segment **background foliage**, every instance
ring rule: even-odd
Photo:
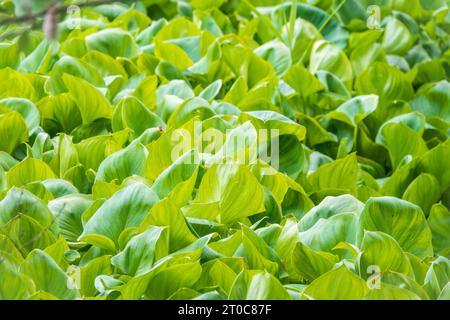
[[[450,128],[450,18],[447,0],[319,0],[297,1],[257,0],[126,1],[82,7],[79,16],[45,13],[52,1],[1,0],[0,5],[0,245],[0,299],[450,299]],[[231,153],[248,152],[257,144],[258,129],[280,129],[280,165],[277,171],[261,158],[252,164],[220,163],[221,153],[198,152],[199,142],[188,143],[187,152],[176,161],[170,156],[175,143],[169,139],[176,128],[183,128],[195,135],[193,121],[202,121],[203,130],[213,128]],[[235,135],[248,135],[243,151],[230,142]],[[181,160],[195,155],[201,163],[187,164]]]

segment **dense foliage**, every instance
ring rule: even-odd
[[[43,31],[39,30],[42,20],[0,24],[0,299],[450,299],[450,49],[450,18],[447,0],[324,0],[292,1],[262,0],[142,0],[83,7],[57,17],[46,14]],[[51,1],[0,0],[0,20],[45,10]],[[239,162],[237,156],[257,155],[255,161]],[[264,151],[272,151],[276,158],[263,157]]]

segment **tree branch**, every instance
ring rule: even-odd
[[[0,26],[7,24],[26,22],[28,21],[35,20],[41,17],[44,17],[51,8],[55,8],[55,13],[58,14],[67,12],[67,9],[71,7],[66,5],[64,6],[58,6],[52,3],[49,7],[42,11],[32,14],[20,16],[5,18],[0,21]],[[116,2],[123,2],[125,1],[109,0],[96,0],[94,1],[81,3],[75,5],[81,8],[85,7],[89,7],[96,6],[104,4],[110,4]],[[137,0],[126,1],[129,2],[136,2]]]

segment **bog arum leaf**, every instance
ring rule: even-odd
[[[21,187],[30,182],[46,180],[47,179],[58,178],[53,171],[46,163],[41,160],[36,159],[28,157],[24,160],[13,167],[7,172],[7,182],[10,187],[14,186]]]
[[[53,244],[56,240],[51,231],[50,232],[48,226],[42,225],[36,220],[29,215],[23,214],[19,214],[1,227],[1,232],[9,238],[20,251],[24,257],[31,251],[36,248],[43,249]]]
[[[0,64],[0,68],[2,69],[6,67],[9,67],[14,68],[17,64],[19,60],[19,48],[17,44],[18,43],[8,42],[1,42],[0,45],[0,61],[2,61]]]
[[[44,128],[49,131],[53,131],[69,133],[78,126],[82,124],[82,117],[77,105],[71,94],[67,93],[63,93],[55,96],[48,96],[39,101],[37,106],[41,115],[41,121]]]
[[[169,252],[173,252],[189,245],[194,242],[196,238],[189,228],[184,216],[180,209],[179,209],[173,204],[169,198],[165,198],[153,206],[148,216],[144,220],[140,226],[140,230],[144,230],[150,226],[159,226],[168,227],[169,241]]]
[[[194,285],[196,281],[200,278],[202,269],[199,262],[191,262],[193,263],[176,264],[165,269],[156,274],[150,281],[145,295],[150,299],[166,299],[180,288],[186,287],[188,288]]]
[[[409,101],[414,95],[412,85],[405,75],[401,71],[394,67],[380,62],[376,62],[363,72],[356,80],[355,86],[359,93],[360,94],[377,94],[380,98],[380,104],[386,104],[395,100],[402,100]]]
[[[28,140],[28,128],[26,123],[20,113],[0,105],[0,134],[4,138],[0,140],[0,151],[6,152],[10,154],[21,144]]]
[[[395,18],[391,18],[387,23],[385,32],[382,41],[382,45],[388,54],[395,54],[402,55],[406,53],[410,48],[414,42],[414,37],[408,29],[400,20]]]
[[[192,159],[192,152],[189,152],[184,155],[175,161],[172,165],[162,172],[154,182],[151,189],[162,199],[172,194],[171,199],[176,201],[177,204],[183,205],[189,200],[191,200],[192,194],[197,176],[198,172],[198,165],[187,160]]]
[[[403,250],[424,258],[433,254],[431,230],[427,224],[423,211],[417,206],[411,203],[392,197],[380,197],[369,199],[360,217],[361,228],[365,230],[376,231],[380,231],[386,233],[391,236],[399,243]]]
[[[31,82],[25,75],[21,73],[10,68],[0,69],[0,99],[15,97],[27,99],[35,102],[36,96],[36,91]]]
[[[291,65],[292,61],[291,60],[291,56],[288,47],[284,44],[278,40],[273,40],[275,41],[268,42],[256,49],[255,52],[258,56],[271,63],[275,70],[278,76],[282,76],[288,69]]]
[[[394,271],[408,275],[412,272],[410,263],[399,244],[390,236],[382,232],[370,231],[366,231],[364,235],[361,246],[362,252],[358,258],[360,273],[362,277],[366,279],[372,274],[371,267],[376,265],[379,269],[381,273],[385,273],[389,271]]]
[[[320,70],[324,71],[328,71],[332,73],[338,77],[345,84],[347,88],[351,87],[353,80],[353,73],[351,64],[348,58],[344,52],[338,46],[322,40],[318,40],[320,41],[315,42],[312,50],[311,56],[310,67],[311,72],[315,73]]]
[[[422,173],[410,184],[403,195],[403,199],[410,202],[415,204],[421,207],[427,217],[433,204],[438,202],[441,197],[440,185],[438,181],[434,176],[430,174]]]
[[[359,169],[357,163],[356,154],[352,154],[343,159],[340,159],[328,164],[323,165],[310,175],[308,177],[308,181],[312,186],[314,191],[319,192],[330,190],[331,194],[335,192],[334,190],[342,190],[346,193],[354,194],[356,190],[357,177]]]
[[[186,102],[181,104],[171,115],[167,122],[168,127],[173,127],[177,128],[180,127],[194,117],[201,121],[202,120],[212,117],[215,113],[210,106],[208,102],[201,98],[195,98],[186,100]]]
[[[342,265],[337,268],[329,271],[313,281],[310,285],[308,285],[304,292],[305,295],[314,299],[321,300],[356,300],[361,299],[369,292],[365,281],[348,269],[345,265]]]
[[[108,275],[112,274],[112,269],[110,261],[111,257],[107,255],[102,256],[92,260],[86,265],[79,269],[80,281],[80,293],[82,296],[89,297],[95,296],[98,291],[95,287],[95,281],[97,276],[104,275]]]
[[[41,225],[47,227],[52,231],[56,231],[56,223],[53,223],[53,215],[44,202],[27,190],[12,187],[6,194],[0,203],[0,225],[3,226],[20,214],[27,215],[31,217]]]
[[[326,88],[324,86],[309,70],[307,70],[304,66],[300,64],[296,64],[291,66],[283,76],[283,80],[291,87],[301,96],[307,97]]]
[[[41,250],[36,249],[30,253],[26,259],[22,264],[20,268],[24,274],[30,277],[33,281],[37,289],[51,294],[60,299],[73,299],[79,296],[76,290],[69,288],[70,281],[68,277],[64,272],[53,260],[53,259]]]
[[[358,217],[364,208],[364,204],[349,194],[336,197],[327,197],[318,205],[313,208],[303,216],[300,220],[298,224],[300,231],[305,231],[309,229],[315,225],[321,219],[327,219],[335,215],[343,213],[353,213]]]
[[[355,126],[366,117],[370,114],[375,111],[378,105],[378,97],[375,95],[368,95],[366,96],[360,96],[349,100],[342,105],[333,112],[329,112],[329,117],[337,120],[342,121],[352,126]]]
[[[48,207],[55,217],[56,217],[61,234],[68,242],[76,242],[83,231],[82,215],[91,205],[93,201],[86,196],[75,194],[61,197],[57,199],[53,200],[48,203]]]
[[[413,109],[420,112],[428,117],[438,117],[448,122],[450,121],[450,111],[448,107],[446,107],[450,98],[448,93],[449,91],[450,83],[446,81],[442,81],[427,87],[423,92],[417,96],[410,102]]]
[[[389,151],[390,157],[394,168],[398,167],[406,156],[410,156],[414,158],[421,156],[428,150],[425,141],[416,133],[411,129],[400,123],[389,123],[383,127],[381,134],[383,137],[386,147]]]
[[[62,93],[67,92],[67,88],[64,82],[63,78],[64,74],[68,74],[85,80],[96,86],[104,86],[104,81],[95,68],[87,63],[78,59],[68,56],[64,56],[53,66],[50,78],[46,83],[46,87],[55,95]]]
[[[133,175],[137,175],[144,176],[145,172],[145,165],[148,152],[142,144],[137,143],[130,145],[126,148],[112,154],[102,161],[97,172],[96,179],[101,180],[106,182],[110,182],[114,180],[120,183],[126,178]]]
[[[370,290],[368,294],[364,299],[369,300],[420,300],[420,297],[414,293],[406,289],[383,283],[380,289]]]
[[[159,128],[164,127],[164,122],[155,114],[151,111],[141,102],[136,98],[128,96],[121,99],[115,109],[113,115],[112,124],[114,131],[119,131],[128,128],[133,130],[135,137],[139,136],[146,130],[150,128]]]
[[[264,210],[264,194],[261,186],[255,177],[254,177],[246,166],[232,163],[215,165],[209,169],[203,177],[198,192],[198,196],[195,202],[204,203],[219,202],[220,214],[219,221],[226,224],[234,222],[240,219],[260,212]],[[246,187],[241,190],[236,187]]]
[[[300,233],[300,240],[305,244],[315,250],[329,252],[338,244],[342,242],[346,242],[352,244],[356,244],[356,236],[358,228],[357,224],[358,216],[353,212],[351,213],[341,213],[328,218],[329,219],[321,219],[312,227],[307,230]]]
[[[59,299],[108,300],[147,299],[240,299],[369,299],[450,299],[450,215],[450,112],[449,85],[450,65],[448,0],[288,0],[200,0],[180,1],[154,0],[101,3],[90,1],[56,17],[47,0],[0,0],[0,83],[0,299],[54,300]],[[8,22],[37,17],[28,25]]]
[[[111,259],[111,263],[115,266],[119,268],[124,272],[132,276],[138,276],[146,273],[151,270],[153,264],[161,258],[166,256],[168,253],[169,242],[167,229],[163,227],[149,227],[146,231],[130,239],[125,248],[118,254]]]
[[[251,112],[246,112],[240,114],[241,121],[244,122],[250,120],[254,124],[256,129],[278,130],[278,135],[292,135],[296,136],[299,141],[303,141],[306,135],[306,131],[304,127],[296,123],[290,119],[275,112],[267,111],[253,111]],[[272,138],[277,135],[276,133]]]
[[[333,268],[334,264],[338,262],[338,258],[334,255],[326,252],[315,251],[298,241],[292,254],[292,262],[294,267],[299,274],[303,277],[311,281],[317,278],[323,274],[327,272]]]
[[[103,240],[99,243],[93,238],[97,235],[109,239],[108,243],[118,243],[119,237],[122,231],[130,227],[137,227],[147,215],[149,210],[159,199],[154,192],[142,183],[136,182],[118,191],[99,208],[84,226],[83,233],[80,235],[79,240],[94,244],[98,246],[102,246]]]
[[[39,124],[40,117],[39,112],[35,105],[30,101],[25,99],[17,98],[9,98],[0,100],[0,106],[6,107],[19,113],[23,118],[27,126],[28,130],[28,135],[31,136],[37,131]],[[12,119],[9,121],[14,122],[14,120]]]
[[[234,300],[238,299],[241,300],[291,300],[290,296],[286,289],[282,285],[274,276],[267,272],[248,270],[244,270],[239,274],[234,283],[229,295],[229,299]]]
[[[12,263],[7,259],[3,259],[0,265],[1,278],[0,287],[0,298],[3,300],[14,300],[25,299],[35,292],[36,288],[34,282],[30,277],[19,271],[17,266]]]
[[[199,96],[200,97],[208,101],[209,102],[213,100],[219,93],[221,88],[222,88],[222,80],[218,79],[220,80],[217,80],[212,83],[201,92]]]
[[[62,77],[65,84],[76,103],[80,111],[82,120],[84,124],[90,123],[97,119],[104,118],[110,119],[112,116],[112,109],[109,103],[99,90],[85,80],[66,74]]]
[[[447,169],[447,163],[446,159],[450,156],[450,139],[445,142],[440,144],[423,155],[420,159],[418,165],[418,171],[432,174],[439,182],[441,187],[441,191],[447,190],[450,186],[450,174]]]
[[[88,49],[94,51],[94,50],[99,51],[108,55],[115,58],[120,57],[131,58],[137,53],[138,49],[136,44],[132,36],[127,32],[121,29],[117,28],[112,28],[108,29],[105,29],[92,34],[86,37],[86,44]]]
[[[157,40],[155,42],[155,56],[160,59],[164,61],[168,62],[172,64],[181,70],[185,70],[194,64],[185,51],[178,46],[174,44]]]
[[[446,207],[441,204],[437,203],[431,209],[430,215],[428,219],[428,223],[430,227],[432,234],[432,239],[434,251],[438,254],[448,257],[450,253],[450,241],[446,235],[447,235],[450,228],[450,212]]]

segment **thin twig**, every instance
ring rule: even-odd
[[[52,4],[44,10],[36,13],[27,15],[12,17],[7,18],[0,20],[0,26],[2,25],[14,23],[19,23],[38,19],[45,16],[49,9],[50,9],[56,6]],[[75,5],[81,8],[95,6],[117,2],[125,2],[125,1],[111,0],[96,0],[94,1],[82,3]],[[69,6],[65,5],[66,6],[56,7],[55,12],[57,14],[65,13],[72,5]],[[127,2],[136,2],[137,0],[126,1]]]
[[[41,229],[39,233],[30,239],[19,245],[15,244],[5,233],[4,235],[11,240],[11,241],[15,246],[20,253],[24,249],[29,245],[35,242],[41,238],[44,234],[45,233],[50,230],[55,223],[56,223],[59,216],[63,213],[65,208],[66,208],[66,204],[65,202],[58,212],[54,215],[53,216],[49,224]],[[22,192],[21,192],[16,209],[14,210],[17,211],[22,211],[21,208],[21,200],[24,193]],[[16,219],[18,219],[25,214],[19,213],[18,214],[5,224],[6,225],[7,225]],[[0,255],[0,264],[4,262],[5,257],[2,255]],[[4,249],[5,243],[2,249]]]
[[[318,30],[321,33],[342,7],[346,2],[348,0],[343,0],[328,17],[322,24]],[[311,39],[308,43],[308,44],[305,50],[302,55],[301,59],[298,61],[302,62],[305,58],[307,53],[313,44],[314,43],[314,39]]]
[[[275,35],[280,41],[284,43],[284,40],[280,32],[279,31],[273,24],[269,17],[263,14],[253,5],[247,0],[242,0],[242,1],[254,14],[265,22],[269,28]]]

